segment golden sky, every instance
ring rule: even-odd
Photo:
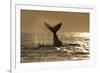
[[[89,32],[89,13],[85,13],[71,12],[56,12],[46,11],[42,11],[26,10],[21,10],[21,32],[29,32],[33,33],[40,32],[47,32],[48,34],[49,30],[45,27],[44,23],[46,22],[52,26],[54,26],[59,23],[62,22],[62,26],[58,32],[58,33],[65,32]]]

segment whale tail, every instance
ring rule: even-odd
[[[56,33],[60,28],[62,25],[61,21],[60,23],[53,27],[46,23],[45,24],[45,25],[49,30],[53,32],[53,37],[54,35],[53,40],[53,46],[58,47],[62,46],[62,42],[58,39],[58,37]]]
[[[46,27],[54,33],[55,33],[59,30],[62,25],[61,21],[60,23],[53,27],[51,26],[47,23],[45,23]]]

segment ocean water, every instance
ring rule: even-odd
[[[44,62],[59,61],[72,61],[85,60],[89,60],[90,54],[90,40],[89,33],[85,32],[71,32],[67,33],[66,32],[58,34],[57,34],[59,39],[60,39],[61,42],[62,40],[63,46],[59,47],[54,47],[52,46],[53,40],[53,38],[51,34],[39,33],[22,33],[21,36],[21,63],[36,62]]]

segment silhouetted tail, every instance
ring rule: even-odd
[[[45,22],[46,27],[54,33],[55,33],[59,30],[62,25],[61,21],[60,23],[53,27],[46,23]]]
[[[54,47],[58,47],[62,46],[62,42],[60,41],[56,33],[60,28],[62,24],[63,23],[60,23],[53,27],[46,23],[45,22],[46,27],[53,32],[53,45]]]

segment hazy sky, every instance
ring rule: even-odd
[[[26,10],[21,10],[21,32],[30,32],[34,33],[39,32],[47,32],[48,34],[49,30],[45,27],[44,22],[46,22],[52,26],[54,26],[59,23],[62,22],[62,26],[58,32],[58,33],[65,32],[89,32],[89,13],[85,13],[71,12],[58,12],[42,11]]]

